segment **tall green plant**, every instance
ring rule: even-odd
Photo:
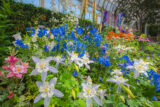
[[[11,41],[9,39],[9,34],[10,34],[8,30],[7,32],[7,28],[11,26],[9,17],[7,16],[12,14],[12,12],[10,8],[10,3],[3,0],[1,3],[0,12],[0,64],[2,63],[2,59],[3,61],[4,59],[7,55],[7,48],[11,43]]]

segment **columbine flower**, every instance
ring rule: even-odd
[[[39,73],[42,73],[41,77],[42,81],[46,81],[45,80],[47,76],[47,71],[49,71],[53,73],[57,73],[59,71],[57,69],[51,66],[49,66],[49,62],[53,59],[52,57],[48,57],[45,59],[40,59],[34,56],[32,58],[35,63],[36,63],[36,67],[32,72],[30,75],[35,75]]]
[[[101,100],[97,97],[97,93],[98,95],[97,91],[99,90],[97,90],[99,87],[99,85],[93,85],[92,87],[92,81],[90,77],[89,78],[88,76],[87,81],[86,83],[82,83],[83,92],[80,92],[79,97],[82,98],[86,98],[86,103],[87,107],[90,107],[92,103],[92,97],[96,103],[101,106],[102,106]]]
[[[68,52],[68,53],[71,58],[70,58],[69,62],[73,62],[78,65],[81,66],[82,66],[82,62],[81,64],[82,59],[78,57],[78,54],[75,54],[73,51],[72,53]]]
[[[64,57],[56,56],[57,57],[53,57],[53,60],[57,62],[56,65],[57,68],[60,63],[62,64],[66,64],[63,62],[65,59]]]
[[[90,60],[89,61],[89,56],[85,54],[82,58],[82,64],[81,62],[82,65],[81,66],[84,64],[89,70],[90,68],[91,67],[87,64],[94,63],[94,61]]]
[[[111,75],[115,75],[113,74],[118,75],[122,75],[122,74],[121,70],[117,69],[115,69],[115,71],[114,69],[112,73],[111,71]]]
[[[53,95],[57,97],[63,97],[64,96],[62,92],[56,89],[55,90],[56,81],[57,83],[57,78],[56,77],[52,79],[48,82],[36,82],[37,86],[39,89],[40,94],[37,96],[36,97],[34,100],[34,103],[38,102],[41,98],[44,98],[44,107],[48,107],[49,103],[50,105],[50,100]]]
[[[131,65],[126,67],[129,69],[134,69],[134,75],[136,79],[139,75],[141,73],[148,77],[148,75],[146,71],[150,68],[148,67],[149,63],[145,61],[141,60],[143,59],[138,60],[134,59],[134,63],[131,67]]]
[[[112,77],[114,78],[107,79],[107,81],[115,83],[119,86],[117,88],[118,92],[121,87],[120,84],[126,85],[128,88],[130,85],[124,82],[127,82],[129,80],[122,78],[124,77],[116,76]]]
[[[52,50],[55,45],[55,42],[53,41],[51,42],[50,42],[46,45],[50,52]]]
[[[107,90],[105,88],[104,90],[100,89],[99,91],[98,89],[98,94],[100,97],[102,102],[103,98],[104,100],[105,94]]]

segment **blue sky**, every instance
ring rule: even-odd
[[[39,5],[39,0],[21,0],[21,2],[27,3],[31,3],[38,7]],[[45,0],[45,8],[50,9],[51,9],[50,6],[51,8],[51,3],[50,5],[51,0]],[[72,10],[74,13],[79,15],[80,13],[80,9],[76,9],[78,10],[75,12],[75,8],[73,7],[72,6]],[[86,19],[90,19],[92,18],[92,16],[90,13],[90,18],[89,17],[89,13],[86,13]],[[72,1],[76,4],[81,4],[77,1],[79,0],[74,0]],[[57,10],[58,8],[58,0],[56,0],[57,5],[56,3]],[[92,8],[90,7],[88,7],[88,10],[92,10]],[[98,23],[100,23],[100,16],[98,19]],[[99,13],[98,10],[97,13]],[[61,10],[62,12],[62,7]],[[17,0],[17,1],[18,1],[19,0]]]

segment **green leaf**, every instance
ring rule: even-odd
[[[121,102],[117,104],[116,107],[129,107],[127,106],[123,103]]]
[[[152,101],[153,105],[156,107],[160,107],[160,101]]]

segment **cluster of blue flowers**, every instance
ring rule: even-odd
[[[29,36],[33,36],[35,33],[35,29],[32,27],[28,28],[26,28],[26,30]]]
[[[47,39],[49,37],[49,33],[47,33],[48,30],[44,28],[45,29],[40,28],[38,31],[38,34],[36,34],[40,37],[45,36],[47,36]]]
[[[17,40],[15,41],[16,49],[20,48],[24,49],[28,49],[29,46],[26,44],[24,44],[22,40]]]
[[[158,92],[160,91],[160,75],[153,70],[152,69],[148,72],[147,72],[149,76],[148,78],[152,81],[150,82],[155,85],[157,93]]]
[[[67,25],[64,25],[56,28],[54,27],[50,29],[50,33],[54,35],[54,40],[56,40],[56,44],[52,47],[50,47],[47,45],[44,46],[44,51],[47,52],[50,50],[53,52],[54,51],[64,52],[64,50],[70,51],[74,51],[78,53],[79,54],[78,57],[83,57],[83,56],[86,52],[87,47],[91,45],[95,47],[98,47],[102,45],[102,43],[101,45],[102,38],[100,34],[97,29],[92,26],[85,27],[76,27],[76,31],[68,31],[68,29]],[[105,53],[108,48],[108,44],[104,44],[103,46],[106,48],[101,48],[100,52],[99,50],[100,57],[98,58],[96,58],[96,60],[99,64],[103,64],[104,66],[108,66],[112,65],[110,63],[109,56],[106,57]],[[49,35],[48,30],[44,28],[44,29],[39,28],[38,30],[38,34],[36,34],[40,37],[45,36],[49,37]],[[31,37],[32,36],[35,34],[35,29],[31,27],[26,29]],[[79,35],[80,36],[75,36],[75,33]],[[81,35],[84,34],[84,36]]]

